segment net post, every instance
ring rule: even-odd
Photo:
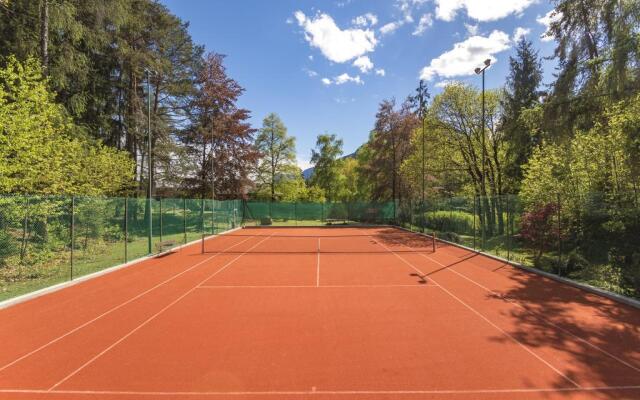
[[[128,196],[125,196],[124,201],[124,238],[125,242],[124,247],[124,253],[125,263],[129,262],[128,261]]]
[[[70,236],[71,243],[70,250],[70,280],[73,280],[74,274],[73,276],[74,268],[74,255],[75,233],[75,196],[72,196],[71,201],[71,213]]]

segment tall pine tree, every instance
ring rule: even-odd
[[[522,37],[517,45],[515,57],[509,57],[510,70],[506,83],[502,102],[503,112],[503,118],[502,123],[507,143],[508,158],[505,172],[513,185],[513,189],[517,189],[522,178],[522,166],[526,163],[532,152],[537,140],[521,118],[522,111],[533,107],[538,103],[540,95],[539,88],[542,78],[541,63],[537,52],[533,47],[531,42]]]

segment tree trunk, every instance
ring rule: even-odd
[[[40,39],[42,70],[44,75],[46,76],[49,62],[48,46],[49,14],[49,4],[48,0],[41,0],[40,8]]]

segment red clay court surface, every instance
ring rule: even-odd
[[[391,228],[275,228],[239,230],[207,241],[205,255],[196,244],[164,257],[152,259],[0,311],[0,399],[109,399],[409,399],[640,399],[640,310],[562,284],[441,242],[434,253],[429,238]]]

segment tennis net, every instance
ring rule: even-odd
[[[337,254],[416,253],[431,253],[435,251],[435,243],[433,237],[390,229],[381,229],[369,232],[356,232],[352,231],[344,232],[349,228],[324,228],[321,233],[313,232],[302,232],[294,235],[288,232],[278,232],[274,228],[261,233],[259,229],[248,229],[232,234],[206,238],[203,242],[203,251],[207,253],[218,253],[241,254],[249,253],[262,254]]]

